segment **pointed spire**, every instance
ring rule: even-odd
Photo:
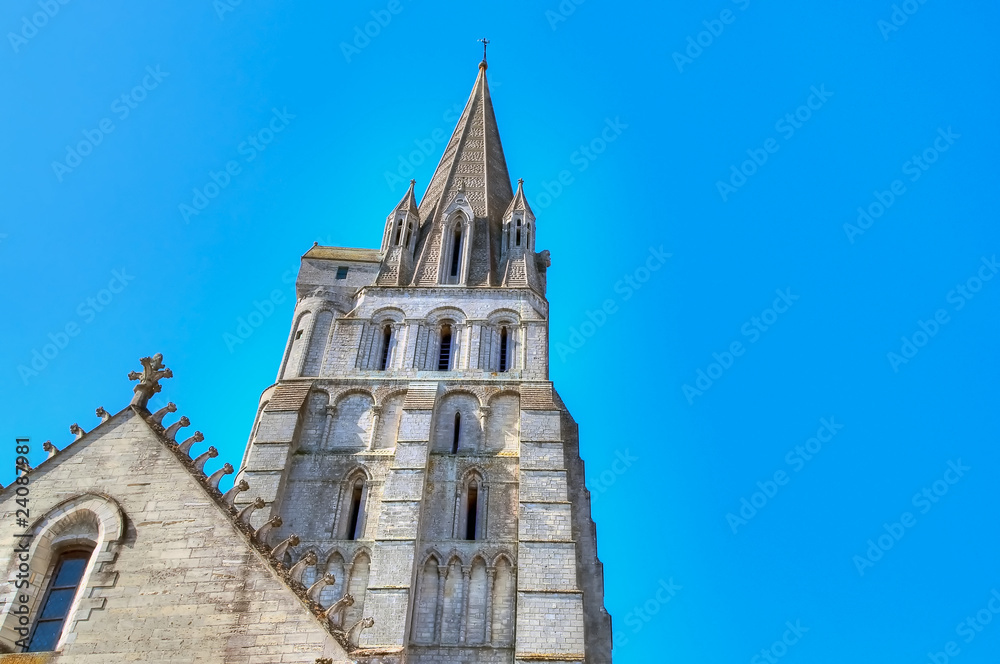
[[[510,204],[504,214],[505,219],[510,213],[516,210],[522,210],[528,212],[533,219],[534,215],[527,200],[523,191],[524,178],[518,178],[518,187]]]
[[[474,236],[470,252],[470,262],[467,285],[485,285],[496,281],[496,262],[495,249],[498,245],[502,217],[513,196],[511,185],[489,89],[485,61],[479,64],[479,71],[469,99],[419,206],[420,217],[425,227],[442,223],[445,210],[458,201],[473,212],[475,218],[472,230]],[[430,255],[437,255],[438,240],[433,232],[422,231],[421,258],[414,281],[419,285],[435,285],[438,281],[438,267]]]
[[[408,190],[393,211],[400,211],[409,212],[416,215],[418,211],[418,207],[415,196],[415,188],[416,180],[411,178]]]

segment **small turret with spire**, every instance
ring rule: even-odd
[[[407,191],[401,200],[387,218],[382,245],[383,258],[377,281],[378,285],[407,285],[412,277],[414,255],[420,223],[420,217],[414,191],[416,180],[411,180]]]

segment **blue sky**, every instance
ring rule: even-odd
[[[1000,574],[996,532],[998,308],[996,192],[998,8],[982,2],[812,3],[706,0],[690,2],[390,3],[175,2],[163,5],[70,2],[42,20],[38,2],[10,0],[0,12],[0,201],[0,275],[2,279],[0,481],[11,481],[14,436],[30,435],[39,461],[42,440],[68,444],[70,423],[93,427],[98,404],[116,412],[128,403],[137,357],[161,351],[175,374],[155,403],[173,401],[222,453],[208,468],[240,459],[260,392],[273,381],[287,336],[298,257],[313,243],[374,248],[411,168],[422,193],[457,115],[476,76],[481,35],[490,37],[490,84],[512,179],[523,177],[538,220],[538,249],[550,249],[552,379],[578,421],[616,637],[615,661],[738,662],[995,662],[1000,656],[1000,618],[993,620]],[[244,343],[226,345],[226,335],[277,289],[279,304]],[[355,32],[380,16],[385,24],[366,44]],[[249,142],[265,128],[266,146]]]

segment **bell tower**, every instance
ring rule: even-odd
[[[337,579],[321,591],[324,607],[339,602],[335,619],[346,628],[370,617],[375,623],[360,633],[360,646],[369,654],[415,662],[509,663],[568,662],[603,664],[611,662],[611,619],[604,607],[603,577],[575,422],[549,380],[548,302],[545,295],[549,252],[536,252],[536,220],[520,182],[512,189],[489,90],[485,56],[467,103],[423,196],[417,201],[414,182],[385,219],[380,249],[314,246],[303,255],[296,286],[297,303],[276,383],[264,390],[239,475],[251,488],[238,495],[242,505],[261,498],[265,507],[252,514],[255,527],[280,515],[272,536],[275,542],[296,534],[298,543],[284,554],[286,566],[300,565],[306,586],[328,574]]]

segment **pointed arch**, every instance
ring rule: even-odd
[[[357,466],[346,475],[342,487],[340,505],[342,506],[339,521],[337,528],[340,539],[353,541],[363,539],[365,534],[367,523],[367,506],[370,481],[370,474],[366,467]]]
[[[474,467],[463,473],[456,497],[455,527],[453,533],[453,538],[474,541],[485,539],[488,531],[486,521],[487,513],[488,487],[485,481],[484,473],[481,469]]]
[[[413,623],[413,640],[418,643],[435,643],[437,632],[437,620],[439,596],[441,592],[440,564],[438,556],[432,553],[426,559],[420,569]]]
[[[486,628],[487,616],[486,611],[488,600],[489,588],[487,564],[482,555],[478,555],[473,558],[469,578],[469,588],[465,611],[466,627],[465,632],[467,644],[474,645],[486,643]]]
[[[320,599],[320,604],[326,608],[344,596],[347,583],[345,576],[345,560],[343,555],[338,549],[334,549],[329,555],[326,560],[326,573],[334,575],[336,580],[334,584],[328,586],[321,592]]]
[[[461,630],[464,589],[464,584],[462,564],[458,555],[451,557],[446,567],[446,576],[444,580],[444,590],[442,598],[442,617],[440,631],[440,643],[445,644],[458,644]]]
[[[492,617],[489,642],[500,647],[507,647],[512,644],[513,638],[514,594],[515,588],[514,565],[506,554],[499,554],[494,563],[495,574],[492,591]]]
[[[363,617],[367,589],[369,584],[371,560],[370,555],[365,548],[357,552],[352,561],[349,581],[347,585],[349,593],[354,596],[354,604],[346,609],[343,623],[346,627],[352,625]]]

